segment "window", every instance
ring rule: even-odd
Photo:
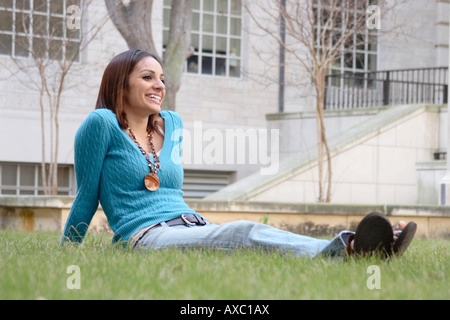
[[[194,53],[191,57],[187,59],[185,69],[187,73],[207,75],[227,77],[240,77],[242,49],[242,5],[241,0],[194,0],[194,5],[192,14],[191,35],[191,44],[194,49]],[[170,20],[171,0],[164,0],[164,11],[163,44],[165,49],[168,39]]]
[[[319,41],[319,35],[323,32],[324,28],[328,28],[327,32],[332,39],[330,45],[334,45],[342,35],[352,30],[358,30],[348,37],[346,42],[342,44],[340,49],[342,53],[338,59],[333,63],[329,71],[329,75],[342,74],[354,74],[368,72],[377,70],[377,29],[370,29],[365,26],[366,10],[368,6],[377,3],[371,0],[357,0],[349,2],[353,6],[345,7],[344,1],[340,8],[339,4],[331,9],[335,12],[331,12],[330,7],[333,6],[329,0],[314,0],[315,29],[317,36],[317,42],[316,46],[320,49],[322,44]],[[330,25],[335,25],[332,30]],[[335,17],[334,19],[329,17]]]
[[[66,25],[67,8],[71,5],[80,5],[80,0],[60,0],[56,1],[46,0],[0,0],[0,54],[16,57],[30,57],[34,55],[37,58],[56,60],[63,60],[63,58],[79,60],[78,51],[81,39],[80,29],[69,29]]]
[[[41,169],[41,164],[9,163],[0,163],[0,195],[44,195],[44,190],[42,182]],[[74,195],[76,191],[76,186],[73,166],[67,165],[58,165],[58,195]]]

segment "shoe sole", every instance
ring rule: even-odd
[[[397,255],[401,255],[402,254],[406,251],[413,239],[417,229],[417,224],[414,222],[409,222],[403,230],[401,235],[398,238],[394,246],[394,251]]]
[[[392,227],[389,219],[379,212],[373,212],[362,219],[357,228],[355,236],[354,246],[354,250],[357,255],[369,255],[378,254],[382,256],[388,256],[392,253],[394,240]]]

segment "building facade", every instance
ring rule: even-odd
[[[280,160],[277,151],[282,137],[277,130],[268,130],[266,115],[277,113],[282,109],[285,113],[310,112],[315,109],[315,97],[309,76],[291,54],[287,53],[283,64],[284,87],[280,88],[280,46],[275,39],[260,29],[253,18],[266,19],[269,10],[276,10],[269,0],[195,0],[192,16],[192,46],[195,52],[186,62],[181,88],[177,95],[176,111],[183,117],[185,130],[184,162],[185,172],[185,196],[190,197],[202,197]],[[75,133],[82,121],[94,108],[103,71],[110,60],[117,54],[128,49],[125,41],[109,19],[104,1],[93,0],[86,12],[75,8],[83,8],[79,1],[67,0],[54,1],[40,0],[1,0],[0,5],[0,195],[39,195],[44,193],[41,171],[42,159],[49,161],[58,147],[58,195],[72,195],[77,191],[73,165],[73,145]],[[369,33],[378,35],[375,42],[355,49],[351,63],[343,60],[333,68],[335,72],[349,72],[448,66],[449,0],[412,0],[404,3],[394,12],[396,21],[402,21],[402,28],[382,36],[383,31],[388,29],[393,17],[381,17],[381,29]],[[47,70],[48,90],[54,94],[58,89],[52,78],[52,69],[58,71],[64,56],[76,53],[75,61],[67,74],[62,90],[57,128],[49,120],[56,115],[46,92],[41,92],[40,72],[30,51],[40,53],[51,65]],[[154,0],[152,15],[153,38],[161,56],[166,42],[171,0]],[[281,31],[275,21],[271,27],[274,33]],[[64,41],[72,44],[63,50],[58,49]],[[93,38],[80,53],[84,40]],[[50,45],[41,47],[49,37],[53,38]],[[57,145],[51,141],[56,135],[59,131]],[[94,36],[97,25],[103,25]],[[61,25],[61,29],[53,29],[54,25]],[[45,107],[41,113],[40,100]]]

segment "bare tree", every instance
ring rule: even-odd
[[[193,4],[193,0],[173,0],[171,5],[170,26],[167,46],[162,60],[164,65],[164,70],[166,82],[166,97],[164,103],[164,109],[175,110],[176,106],[176,95],[180,87],[183,68],[185,61],[193,52],[191,45],[191,19]],[[104,0],[112,21],[127,43],[130,49],[142,49],[158,56],[155,46],[152,33],[152,14],[153,0],[133,0],[129,1],[119,0]]]
[[[16,14],[15,25],[14,50],[9,49],[12,65],[4,65],[5,69],[22,84],[28,88],[39,92],[39,104],[41,119],[42,158],[41,163],[41,173],[44,192],[47,195],[56,195],[58,191],[59,122],[59,115],[63,93],[68,86],[66,81],[72,67],[81,60],[81,55],[91,41],[96,37],[107,20],[107,16],[95,23],[91,23],[89,29],[85,20],[86,14],[92,0],[72,0],[67,2],[67,8],[63,7],[63,1],[35,1],[30,13],[27,12],[28,7],[22,8],[16,6],[16,10],[25,10],[23,14]],[[49,124],[50,138],[46,137],[46,127],[47,119]],[[46,159],[49,150],[50,159]]]
[[[368,27],[368,21],[373,24],[373,13],[369,9],[368,0],[273,0],[269,1],[249,0],[245,6],[249,15],[259,28],[276,40],[303,68],[309,75],[315,88],[318,152],[319,202],[331,202],[332,172],[332,154],[328,144],[324,119],[324,107],[326,83],[326,77],[333,63],[342,57],[353,59],[354,48],[364,45],[373,40],[367,38],[360,32]],[[390,6],[372,7],[377,9],[378,19],[404,0],[393,0]],[[252,10],[250,4],[258,6],[265,17],[256,16]],[[274,32],[273,25],[277,26],[282,25],[283,32]],[[324,170],[324,164],[326,160],[327,165],[326,176]],[[326,192],[324,191],[326,183],[327,188]],[[378,37],[382,32],[377,32]],[[379,27],[374,23],[375,28]]]

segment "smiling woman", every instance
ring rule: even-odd
[[[100,201],[114,235],[113,242],[120,241],[132,248],[150,250],[174,247],[191,248],[212,248],[228,251],[244,247],[286,253],[290,252],[299,257],[314,257],[319,255],[338,256],[369,253],[390,254],[405,251],[415,234],[415,225],[404,226],[394,232],[390,223],[382,214],[372,213],[362,220],[356,232],[342,231],[331,241],[303,236],[251,221],[235,221],[219,225],[211,224],[201,215],[188,207],[183,198],[183,168],[181,162],[182,120],[179,114],[168,110],[161,111],[161,103],[165,95],[163,67],[154,56],[139,50],[129,50],[115,57],[105,70],[99,94],[96,110],[90,113],[78,130],[75,139],[75,168],[78,190],[65,226],[62,242],[69,241],[82,242]]]
[[[111,61],[105,70],[100,88],[96,105],[96,109],[101,109],[105,108],[114,112],[117,116],[120,126],[124,129],[127,127],[125,119],[126,112],[125,108],[129,107],[130,103],[126,106],[128,100],[132,99],[126,95],[133,92],[130,82],[141,80],[144,82],[150,82],[158,80],[159,84],[153,93],[150,88],[148,92],[144,92],[144,96],[147,94],[153,94],[159,97],[159,112],[162,99],[165,95],[164,78],[162,71],[162,67],[157,57],[149,53],[139,50],[129,50],[118,55]],[[152,113],[158,112],[158,108]]]
[[[146,120],[149,116],[157,114],[161,111],[161,103],[165,94],[164,75],[160,64],[154,57],[146,56],[138,62],[133,70],[129,75],[128,82],[125,92],[125,100],[123,108],[127,118],[128,125],[132,127],[135,126],[140,126],[145,133],[148,124]]]
[[[81,242],[100,201],[108,219],[110,226],[115,233],[114,242],[129,240],[131,235],[140,229],[185,215],[201,217],[188,207],[182,198],[183,169],[180,161],[174,158],[180,155],[181,151],[173,152],[181,141],[172,141],[172,133],[183,126],[181,118],[176,112],[161,111],[161,104],[165,95],[163,67],[155,56],[140,50],[129,50],[116,56],[106,67],[101,84],[95,110],[88,115],[78,130],[75,139],[75,169],[78,188],[76,197],[67,220],[62,242],[69,241]]]

